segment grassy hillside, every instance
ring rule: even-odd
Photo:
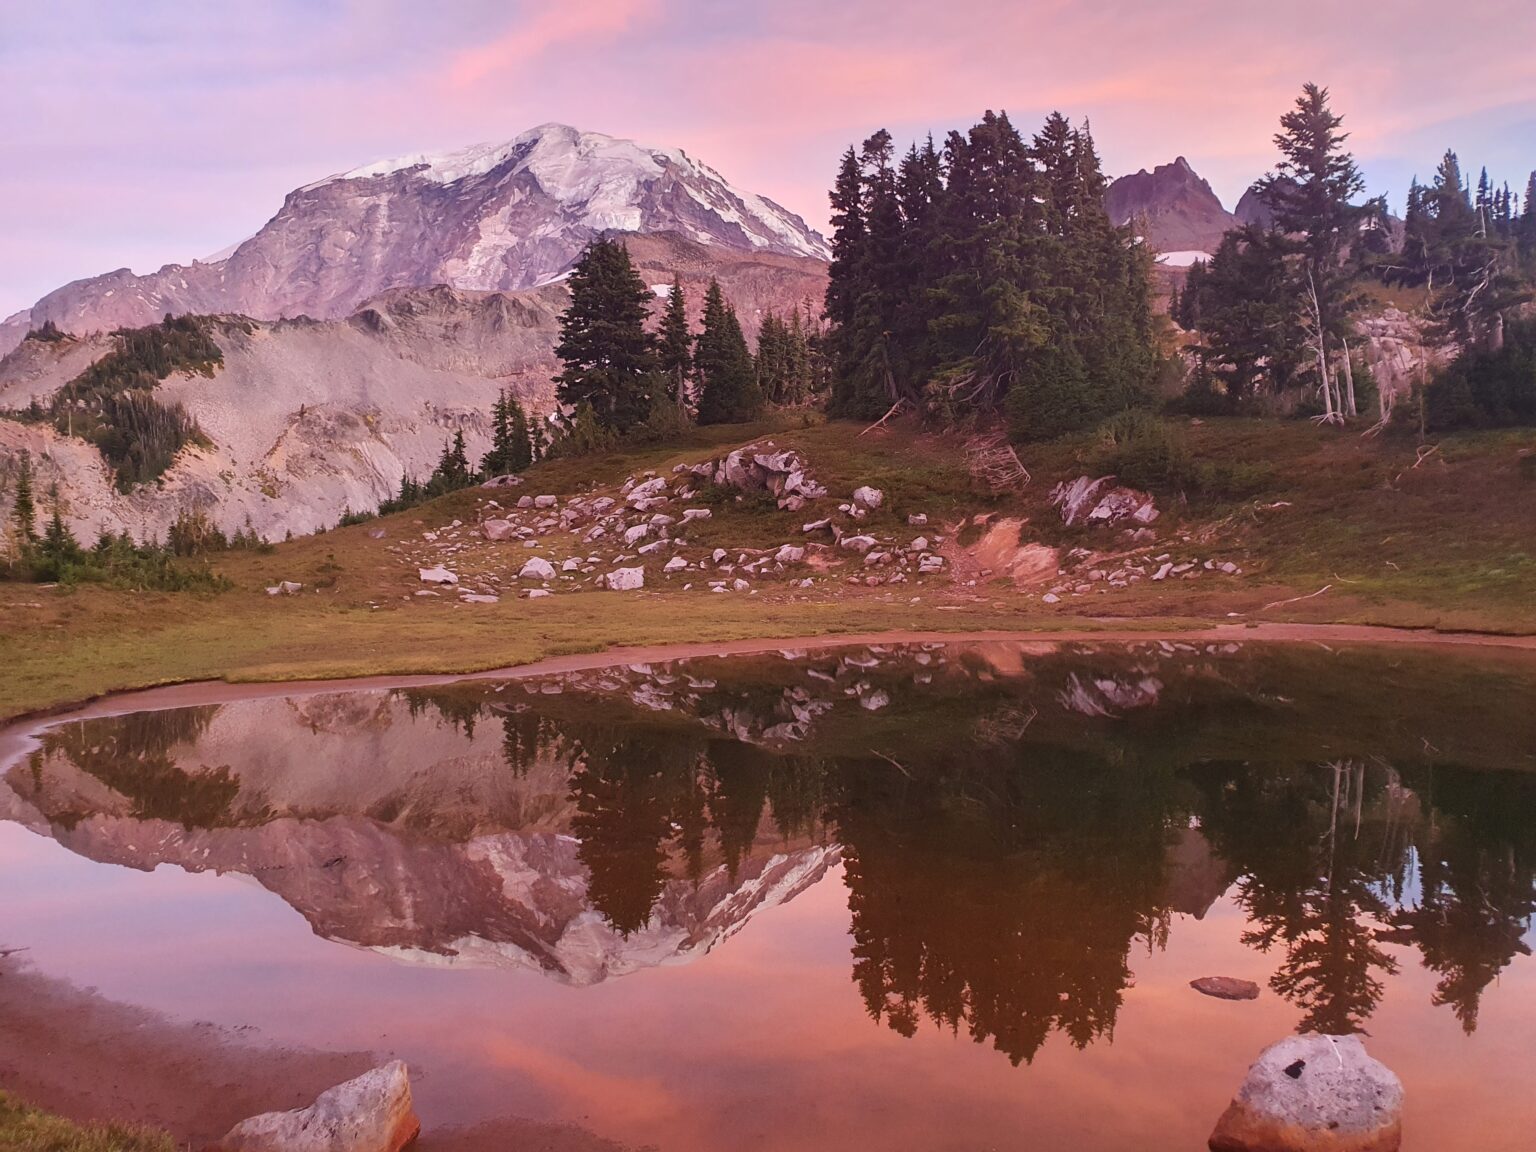
[[[610,646],[913,628],[950,630],[1289,620],[1536,633],[1536,433],[1458,435],[1427,446],[1298,423],[1236,420],[1182,421],[1176,429],[1192,461],[1242,475],[1241,500],[1216,488],[1188,499],[1161,491],[1155,542],[1134,546],[1150,562],[1163,555],[1230,560],[1243,574],[1140,582],[1045,602],[1045,585],[1018,586],[969,564],[967,548],[1000,516],[1021,520],[1020,539],[1078,553],[1080,566],[1118,563],[1130,552],[1119,529],[1064,527],[1048,496],[1054,484],[1101,468],[1104,446],[1090,435],[1039,446],[1024,455],[1033,481],[1022,491],[995,498],[977,488],[966,469],[963,441],[900,425],[861,435],[861,425],[794,419],[756,426],[699,430],[684,444],[536,466],[516,491],[468,489],[411,511],[279,545],[268,553],[232,553],[215,560],[235,589],[209,596],[0,585],[1,717],[117,689],[202,678],[283,679],[387,673],[469,671]],[[946,534],[947,573],[900,586],[850,583],[856,564],[819,574],[809,589],[787,579],[754,579],[752,591],[711,596],[704,580],[663,580],[652,562],[644,592],[598,592],[572,582],[545,599],[475,604],[418,595],[425,532],[457,532],[453,562],[469,572],[501,573],[509,586],[526,556],[583,546],[556,533],[536,550],[469,539],[490,498],[611,491],[631,475],[713,457],[734,444],[767,439],[802,451],[835,504],[862,483],[884,489],[887,501],[859,530],[900,537],[913,511],[930,517],[925,532]],[[705,525],[690,525],[689,544],[700,549],[770,547],[803,540],[799,525],[824,511],[780,512],[767,500],[724,501]],[[262,589],[285,579],[305,585],[299,595],[268,597]]]
[[[63,1119],[29,1108],[7,1094],[0,1091],[0,1148],[10,1152],[173,1152],[175,1145],[169,1136],[144,1129],[114,1125],[75,1125]]]

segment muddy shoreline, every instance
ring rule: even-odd
[[[874,644],[967,643],[1095,644],[1116,645],[1158,641],[1297,644],[1480,648],[1507,653],[1536,653],[1536,635],[1508,635],[1393,628],[1373,625],[1268,623],[1187,628],[1032,631],[891,631],[792,637],[771,637],[717,642],[619,647],[466,673],[386,675],[332,679],[235,682],[206,680],[114,692],[82,702],[17,717],[0,728],[0,773],[12,766],[20,756],[34,748],[39,735],[50,728],[78,720],[259,699],[293,698],[347,691],[418,688],[490,680],[516,680],[623,665],[733,655],[760,655],[784,649],[823,650]]]

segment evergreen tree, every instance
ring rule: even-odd
[[[633,266],[627,248],[617,240],[597,238],[588,247],[568,279],[572,302],[560,318],[561,333],[555,352],[565,367],[556,378],[558,400],[571,408],[589,405],[600,426],[622,433],[648,418],[659,369],[655,338],[644,328],[653,296]]]
[[[686,301],[679,278],[674,276],[659,330],[659,355],[660,369],[668,379],[672,397],[679,405],[687,402],[687,382],[692,370],[692,350],[693,338],[689,328],[686,311]]]
[[[1243,402],[1264,391],[1282,392],[1290,385],[1301,364],[1305,343],[1292,282],[1286,264],[1287,241],[1279,233],[1250,226],[1226,234],[1200,280],[1204,301],[1198,323],[1205,347],[1204,365],[1221,384],[1229,400]]]
[[[12,518],[19,547],[25,549],[36,539],[35,520],[36,512],[30,454],[24,451],[20,456],[15,495],[13,502]]]
[[[435,496],[466,487],[472,482],[472,478],[462,430],[458,430],[446,444],[427,486],[427,495]]]
[[[1343,260],[1346,249],[1358,236],[1360,224],[1369,210],[1353,202],[1364,189],[1364,181],[1350,153],[1343,147],[1349,136],[1341,131],[1342,117],[1330,110],[1328,89],[1309,83],[1281,122],[1282,130],[1274,139],[1283,157],[1274,171],[1258,182],[1259,194],[1272,209],[1278,231],[1286,236],[1295,255],[1297,292],[1308,329],[1326,415],[1331,419],[1354,414],[1352,400],[1338,383],[1334,366],[1338,348],[1352,333],[1350,314],[1356,304],[1351,291],[1357,272]]]
[[[712,279],[706,295],[702,329],[694,353],[694,368],[698,389],[698,420],[700,424],[739,423],[753,419],[762,408],[762,394],[756,378],[756,369],[735,312],[725,303],[718,282]]]
[[[492,448],[481,460],[480,475],[487,479],[497,476],[522,472],[533,462],[533,450],[526,414],[515,395],[503,389],[493,407]]]
[[[1528,255],[1536,251],[1536,172],[1532,172],[1528,180],[1519,227],[1521,249]]]

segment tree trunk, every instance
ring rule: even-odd
[[[1352,359],[1346,338],[1343,342],[1343,360],[1345,380],[1345,389],[1344,406],[1346,414],[1353,419],[1359,415],[1358,410],[1352,370]]]

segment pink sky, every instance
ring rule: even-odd
[[[385,156],[504,139],[548,120],[690,151],[741,185],[769,195],[824,228],[826,188],[841,148],[885,125],[902,141],[970,124],[986,107],[1005,108],[1028,129],[1053,108],[1090,121],[1112,175],[1186,156],[1229,205],[1271,161],[1274,124],[1304,80],[1331,85],[1373,189],[1400,201],[1411,173],[1427,176],[1446,146],[1522,190],[1536,157],[1536,7],[1527,0],[1489,0],[1454,12],[1425,0],[1346,6],[1331,0],[1071,4],[1058,0],[846,0],[745,5],[713,0],[442,0],[276,0],[258,5],[98,0],[0,1],[0,316],[65,282],[126,265],[141,271],[211,253],[257,230],[293,186]]]

